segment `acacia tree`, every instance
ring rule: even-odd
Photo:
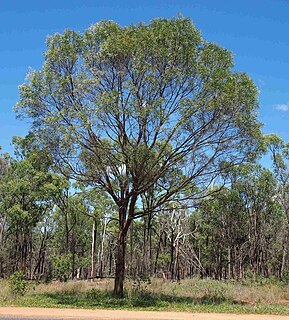
[[[156,19],[147,24],[141,24],[122,27],[111,21],[101,21],[82,33],[67,30],[62,34],[58,33],[48,38],[43,69],[29,73],[27,82],[20,87],[20,99],[16,107],[18,115],[33,119],[31,129],[37,137],[39,142],[53,154],[55,164],[65,175],[106,191],[117,205],[119,226],[114,293],[123,295],[126,241],[127,233],[133,219],[147,214],[146,210],[140,211],[135,209],[139,198],[151,188],[157,190],[151,210],[155,210],[168,201],[179,199],[203,190],[217,174],[228,166],[241,162],[254,151],[260,134],[259,130],[260,124],[256,119],[257,89],[247,74],[233,71],[232,54],[218,45],[204,41],[190,19],[180,17],[171,19]]]

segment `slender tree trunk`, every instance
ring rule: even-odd
[[[176,275],[176,277],[175,275],[177,281],[180,282],[180,271],[179,254],[179,241],[177,238],[175,249],[175,261],[174,265],[175,264],[174,268]]]
[[[3,243],[4,233],[6,221],[6,217],[4,217],[1,219],[0,228],[0,249],[2,252]]]
[[[152,274],[152,268],[153,260],[152,243],[152,221],[153,215],[150,213],[148,216],[148,245],[149,259],[148,270],[150,277]]]
[[[107,222],[105,218],[104,221],[102,237],[100,249],[99,256],[99,277],[103,278],[103,261],[104,245],[106,233],[106,230]]]
[[[94,219],[93,223],[92,234],[91,252],[91,279],[93,282],[95,275],[95,256],[96,240],[95,242],[96,236],[96,223]]]
[[[228,269],[227,278],[230,279],[231,279],[231,249],[232,248],[228,247]]]
[[[161,238],[162,234],[161,232],[158,238],[158,244],[157,248],[155,261],[154,266],[154,273],[155,275],[157,271],[158,261],[159,255],[161,247]]]
[[[171,237],[170,250],[170,264],[171,280],[175,279],[174,278],[174,233],[172,229],[171,233]]]
[[[65,219],[65,254],[68,254],[69,250],[69,233],[68,218],[68,209],[66,209],[65,213],[64,211]]]
[[[132,262],[135,261],[134,256],[134,248],[133,244],[134,240],[134,236],[133,223],[131,224],[130,235],[130,260],[129,275],[132,276],[132,275],[135,276],[137,267],[137,265],[135,262],[134,264],[134,270],[132,266],[133,264]]]
[[[282,261],[280,273],[280,277],[282,278],[284,273],[285,267],[286,265],[288,244],[288,228],[286,228],[285,233],[283,248],[282,257]]]
[[[112,247],[113,245],[110,241],[109,248],[109,272],[108,272],[110,276],[112,274],[112,270],[113,258],[113,251]]]
[[[37,279],[39,279],[41,276],[42,265],[44,262],[45,252],[46,246],[47,234],[46,227],[45,227],[43,235],[43,239],[42,237],[41,242],[38,252],[38,257],[36,261],[36,266],[35,264],[34,272],[32,273],[36,274]]]
[[[29,275],[30,279],[33,279],[34,278],[33,265],[33,249],[32,238],[32,234],[30,234],[29,245]]]
[[[143,275],[147,275],[149,261],[148,263],[148,252],[147,237],[147,233],[148,231],[146,221],[144,221],[143,228],[143,249],[142,268],[141,272]]]

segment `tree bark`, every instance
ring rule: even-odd
[[[114,294],[118,296],[122,297],[124,293],[124,283],[125,267],[125,263],[126,243],[126,236],[124,232],[120,232],[120,236],[119,237],[117,246],[116,263],[115,279],[114,288]]]
[[[134,217],[134,212],[137,199],[137,194],[134,194],[130,201],[124,202],[122,204],[119,208],[119,234],[117,246],[116,257],[115,283],[114,284],[114,294],[122,298],[124,294],[124,284],[125,268],[126,246],[127,234],[132,221]]]

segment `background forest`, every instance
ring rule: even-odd
[[[177,203],[171,202],[159,210],[134,221],[128,235],[127,246],[127,275],[133,278],[154,276],[177,280],[198,276],[219,279],[236,279],[266,277],[288,278],[288,236],[289,218],[288,203],[289,173],[286,165],[287,149],[276,136],[270,136],[274,141],[274,145],[270,145],[274,161],[272,171],[257,164],[246,164],[238,166],[228,173],[229,181],[223,188],[213,183],[207,197],[192,201],[188,199],[188,206],[181,208]],[[1,277],[7,278],[19,269],[30,279],[40,279],[44,280],[59,279],[63,281],[70,279],[90,279],[94,277],[114,277],[115,249],[117,242],[117,210],[111,199],[104,193],[89,189],[85,191],[76,184],[72,184],[61,175],[53,173],[49,170],[50,158],[37,149],[26,149],[26,140],[18,138],[16,142],[16,159],[4,153],[1,158],[1,171],[0,270]],[[145,206],[146,199],[142,199],[138,206]]]

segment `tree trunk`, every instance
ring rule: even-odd
[[[283,277],[286,264],[287,256],[288,240],[288,226],[285,231],[284,243],[283,247],[282,258],[282,262],[281,266],[280,275],[281,279]]]
[[[99,277],[102,278],[103,276],[103,257],[104,249],[104,245],[106,234],[106,230],[107,222],[105,218],[104,217],[104,222],[102,236],[101,244],[99,254]]]
[[[228,247],[228,252],[227,250],[228,254],[227,252],[228,256],[228,268],[227,279],[231,279],[231,249],[232,248]]]
[[[93,222],[92,235],[91,252],[91,271],[90,278],[91,276],[91,281],[93,281],[95,277],[95,257],[96,241],[95,242],[96,236],[96,225],[95,218]]]
[[[131,222],[133,221],[135,206],[137,199],[137,194],[133,195],[128,206],[128,202],[124,203],[119,208],[119,234],[117,246],[116,257],[115,283],[114,284],[114,294],[119,297],[123,297],[124,293],[124,285],[125,265],[126,245],[126,241],[127,235]]]
[[[143,254],[142,264],[141,273],[142,275],[146,275],[147,273],[148,258],[147,249],[148,251],[147,244],[147,226],[145,221],[144,220],[143,229],[144,227],[143,234],[143,250],[142,254]]]
[[[108,273],[110,277],[112,273],[112,271],[113,257],[113,253],[114,249],[112,249],[113,245],[112,241],[111,243],[110,241],[109,248],[109,271]]]
[[[156,274],[158,265],[158,260],[161,247],[161,238],[162,234],[161,232],[158,238],[158,244],[157,248],[155,261],[154,266],[154,274]]]
[[[115,273],[114,294],[121,297],[122,297],[124,293],[124,284],[125,264],[126,243],[126,235],[122,232],[120,232],[120,235],[118,240],[116,256],[116,269]]]
[[[178,283],[180,282],[180,271],[179,254],[179,241],[177,238],[175,246],[175,261],[174,266],[175,264],[174,268],[176,275],[175,273],[175,277]]]
[[[171,237],[170,250],[170,266],[171,280],[175,279],[174,278],[174,233],[172,229],[171,233]]]

